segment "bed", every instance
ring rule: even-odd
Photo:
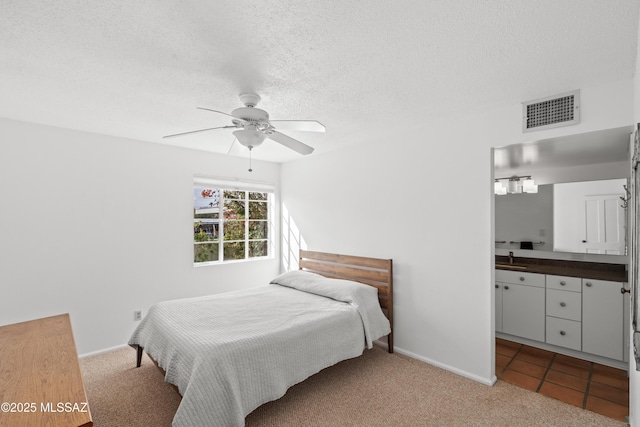
[[[288,388],[325,368],[347,359],[359,356],[377,340],[386,336],[388,352],[393,352],[393,321],[392,260],[342,255],[302,250],[299,259],[300,269],[282,274],[268,284],[249,289],[208,296],[163,302],[152,306],[131,337],[128,344],[137,350],[137,367],[141,364],[143,352],[147,353],[165,373],[165,381],[177,386],[182,399],[173,421],[173,426],[243,426],[245,417],[260,405],[283,396]]]

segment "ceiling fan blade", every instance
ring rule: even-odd
[[[236,126],[234,126],[228,125],[230,126],[225,126],[217,127],[202,129],[191,131],[174,134],[164,136],[161,138],[169,138],[187,135],[190,134],[202,132],[216,129],[227,128],[236,128]]]
[[[244,124],[248,123],[247,122],[246,120],[239,118],[236,117],[230,114],[216,110],[211,109],[202,107],[195,107],[199,109],[217,113],[225,115],[230,117],[234,120]]]
[[[281,133],[277,131],[273,131],[269,133],[268,132],[267,137],[297,152],[301,154],[306,155],[311,154],[314,150],[313,148],[295,139]]]
[[[320,123],[320,122],[312,120],[271,120],[270,122],[275,128],[279,130],[290,131],[306,131],[321,132],[325,132],[325,126]]]

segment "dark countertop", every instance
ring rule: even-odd
[[[513,264],[509,264],[509,256],[504,256],[496,255],[495,260],[495,268],[504,270],[517,271],[563,276],[576,277],[598,280],[606,280],[620,282],[627,282],[627,272],[625,264],[596,263],[592,262],[560,260],[515,257]]]

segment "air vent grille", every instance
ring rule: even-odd
[[[523,131],[528,132],[556,127],[572,125],[579,123],[579,91],[575,91],[568,93],[535,100],[523,103]]]

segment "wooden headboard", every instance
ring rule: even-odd
[[[391,325],[391,332],[388,336],[388,351],[393,354],[393,281],[392,260],[326,253],[304,250],[300,250],[299,263],[300,269],[323,275],[327,277],[355,281],[372,286],[378,289],[378,296],[380,304]]]

